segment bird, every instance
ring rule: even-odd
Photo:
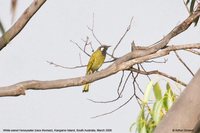
[[[101,46],[97,48],[97,49],[91,56],[87,65],[86,74],[87,75],[89,75],[97,71],[102,65],[103,64],[106,57],[106,53],[107,49],[111,46],[105,45],[101,45]],[[89,83],[87,84],[85,84],[82,92],[88,92],[89,90]]]

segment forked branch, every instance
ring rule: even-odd
[[[13,85],[4,87],[0,87],[0,96],[16,96],[25,94],[25,91],[30,89],[35,90],[39,90],[56,89],[69,87],[74,86],[78,86],[93,82],[112,75],[115,74],[120,71],[125,70],[132,68],[133,65],[142,63],[149,60],[157,58],[162,57],[169,54],[172,51],[180,50],[193,49],[200,49],[200,43],[192,44],[167,46],[167,45],[172,38],[185,31],[194,21],[194,20],[200,16],[200,10],[197,10],[187,18],[180,24],[177,26],[171,31],[162,39],[153,45],[150,45],[147,50],[146,48],[145,50],[140,49],[136,49],[117,59],[109,66],[105,69],[101,71],[97,72],[93,74],[81,77],[67,79],[63,79],[48,81],[42,81],[34,80],[21,82]],[[200,5],[199,3],[197,9],[199,9]],[[41,2],[43,0],[37,0]]]

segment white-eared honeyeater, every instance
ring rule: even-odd
[[[106,57],[106,53],[107,49],[111,46],[103,45],[101,45],[91,56],[89,61],[87,65],[86,75],[92,74],[93,73],[99,69],[102,65]],[[90,83],[86,84],[85,83],[83,91],[81,92],[88,92],[89,90],[89,84]]]

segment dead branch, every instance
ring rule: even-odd
[[[94,38],[100,45],[102,45],[101,41],[98,39],[94,32],[94,12],[93,14],[92,25],[91,29],[88,25],[87,27],[89,31],[90,30],[91,31]]]
[[[194,76],[193,72],[191,70],[187,65],[181,58],[176,51],[174,51],[176,56],[178,59],[185,67],[191,74],[193,76]]]
[[[138,64],[144,62],[144,61],[160,57],[167,55],[172,51],[179,50],[187,49],[196,48],[200,49],[200,44],[190,44],[186,45],[170,46],[155,53],[151,54],[146,54],[145,51],[143,53],[142,51],[142,56],[138,55],[141,54],[141,53],[136,51],[137,52],[132,52],[133,56],[137,56],[138,57],[127,61],[125,61],[128,54],[130,56],[131,53],[129,53],[115,61],[115,62],[105,69],[101,71],[97,72],[93,74],[81,77],[65,79],[61,79],[48,81],[43,81],[33,80],[21,82],[18,83],[13,85],[4,87],[0,87],[0,96],[15,96],[24,95],[26,90],[41,90],[54,89],[58,89],[67,87],[78,86],[84,85],[84,84],[93,82],[112,75],[120,71],[130,69],[133,65]]]
[[[47,0],[34,0],[31,5],[27,8],[21,16],[16,22],[8,31],[3,34],[3,35],[0,39],[0,50],[1,50],[16,36],[25,26],[32,17],[40,8],[46,1]]]
[[[184,5],[188,13],[189,15],[190,13],[190,11],[185,0],[183,0]]]
[[[53,63],[55,62],[45,61],[51,65],[55,65],[53,66],[58,67],[66,69],[74,69],[86,67],[88,65],[82,65],[71,67],[64,66],[57,64]]]
[[[200,55],[200,52],[193,49],[186,49],[186,51],[190,52],[197,55]]]
[[[69,41],[74,44],[83,52],[88,56],[90,57],[91,55],[90,54],[86,52],[85,47],[83,48],[85,49],[81,48],[81,47],[78,43],[71,40]]]
[[[35,90],[39,90],[56,89],[74,86],[78,86],[93,82],[109,76],[114,74],[120,71],[130,69],[133,65],[141,63],[145,61],[157,58],[162,57],[169,54],[171,51],[189,49],[200,49],[200,43],[184,45],[172,46],[166,46],[170,40],[171,39],[179,34],[183,32],[192,24],[194,20],[200,16],[200,10],[197,10],[187,18],[180,24],[177,26],[171,31],[162,39],[157,43],[153,45],[150,45],[149,49],[143,50],[136,49],[131,52],[130,52],[123,56],[118,59],[105,69],[101,71],[97,72],[93,74],[81,77],[65,79],[61,79],[48,81],[42,81],[34,80],[21,82],[13,85],[4,87],[0,87],[0,96],[17,96],[25,94],[25,91],[30,89]],[[200,7],[200,4],[197,5]]]
[[[130,102],[135,95],[132,95],[128,100],[117,108],[109,112],[99,115],[92,117],[90,118],[95,118],[100,117],[111,114],[120,109],[124,106]]]
[[[125,32],[120,39],[114,48],[112,52],[112,56],[114,57],[114,53],[117,48],[121,42],[124,38],[131,28],[133,18],[132,16],[130,23],[127,28]]]
[[[121,79],[118,87],[117,92],[118,96],[114,99],[106,101],[98,101],[90,99],[87,100],[94,102],[95,103],[109,103],[114,102],[120,99],[121,97],[122,99],[122,94],[124,90],[130,76],[131,76],[131,72],[129,73],[122,87],[122,89],[120,92],[120,88],[122,84],[122,82],[124,75],[124,71],[123,71]]]
[[[160,71],[156,70],[146,71],[142,71],[135,68],[131,68],[130,70],[136,72],[137,72],[144,75],[150,75],[155,74],[163,76],[172,80],[175,82],[176,82],[184,86],[188,85],[187,84],[181,81],[175,77]]]

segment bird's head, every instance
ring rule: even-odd
[[[112,46],[105,45],[101,45],[98,49],[104,54],[106,54],[107,49]]]

